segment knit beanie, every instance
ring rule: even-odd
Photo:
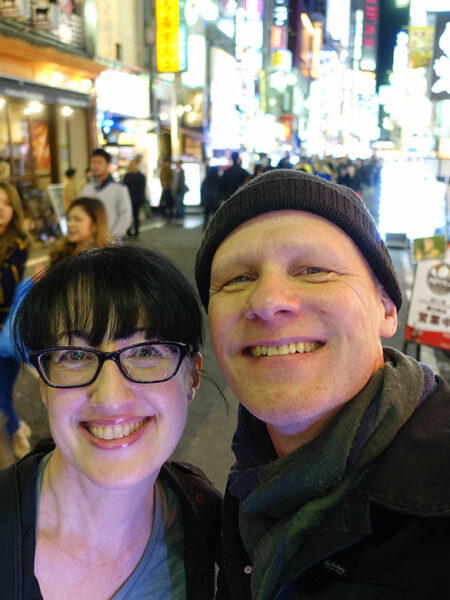
[[[196,256],[195,276],[200,297],[207,311],[208,309],[211,266],[217,248],[231,232],[244,222],[264,213],[279,210],[298,210],[316,214],[326,219],[341,228],[353,241],[359,249],[375,275],[399,311],[402,303],[402,294],[397,275],[388,250],[378,231],[374,220],[357,194],[347,187],[329,182],[323,179],[295,169],[276,169],[263,174],[251,180],[236,191],[217,211],[210,222]]]

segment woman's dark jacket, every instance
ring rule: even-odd
[[[276,596],[276,600],[450,600],[450,387],[441,379],[438,386],[404,426],[390,446],[351,493],[331,511],[319,527],[311,533],[296,559],[291,583]],[[220,571],[218,600],[246,600],[251,598],[250,590],[251,564],[239,536],[238,523],[239,501],[226,491],[223,524],[223,566]]]
[[[36,473],[38,463],[52,447],[43,452],[32,453],[19,462],[0,472],[0,600],[42,600],[37,580],[34,575],[36,516]],[[186,587],[188,600],[213,600],[215,586],[215,565],[219,541],[222,498],[200,470],[193,466],[182,463],[169,462],[162,466],[159,477],[167,481],[180,500],[184,531]]]

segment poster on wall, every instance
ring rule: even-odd
[[[435,259],[420,260],[417,264],[409,309],[405,334],[405,340],[419,344],[423,344],[447,350],[450,350],[450,248],[448,244],[444,259]]]

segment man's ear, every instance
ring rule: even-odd
[[[395,333],[397,329],[398,322],[397,313],[397,309],[395,304],[385,291],[382,286],[380,290],[381,294],[381,301],[384,311],[384,315],[380,324],[380,337],[388,338],[392,337]]]
[[[188,401],[191,402],[194,398],[196,392],[200,384],[202,364],[202,355],[198,352],[193,355],[191,363],[189,374],[191,380],[190,385],[190,389],[188,393]]]
[[[41,398],[44,406],[48,411],[48,401],[47,396],[48,386],[44,383],[42,379],[40,379],[40,390]]]

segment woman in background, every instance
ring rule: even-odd
[[[16,288],[23,277],[27,258],[29,241],[24,226],[24,217],[20,197],[15,187],[8,183],[0,183],[0,329],[2,329],[9,312]],[[17,458],[21,458],[30,451],[30,445],[29,438],[31,434],[29,426],[23,421],[19,421],[13,406],[13,389],[21,363],[13,358],[0,356],[0,412],[6,421],[6,430],[11,442],[14,454]]]
[[[67,218],[67,236],[56,242],[50,251],[50,262],[52,263],[65,257],[73,254],[77,254],[90,248],[104,246],[108,241],[110,237],[106,211],[102,202],[98,199],[82,197],[74,201],[68,209]]]

